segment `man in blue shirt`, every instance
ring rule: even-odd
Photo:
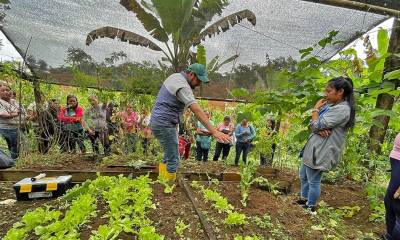
[[[230,136],[218,131],[211,123],[197,102],[193,93],[193,89],[203,83],[209,82],[204,65],[196,63],[191,65],[184,71],[170,75],[164,82],[159,92],[151,115],[150,126],[154,135],[159,141],[164,153],[163,161],[159,166],[159,176],[174,181],[176,178],[176,173],[179,162],[178,139],[177,126],[182,119],[180,119],[185,108],[189,108],[194,113],[197,118],[212,135],[219,140],[225,142],[230,142]]]

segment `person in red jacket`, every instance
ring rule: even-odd
[[[86,153],[86,149],[84,143],[84,131],[83,124],[84,126],[83,118],[84,112],[83,108],[78,106],[78,100],[76,96],[72,95],[67,95],[67,106],[61,108],[59,113],[58,118],[61,123],[62,134],[61,149],[62,152],[75,152],[76,145],[78,145],[82,153]]]

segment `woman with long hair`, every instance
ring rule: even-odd
[[[76,96],[72,95],[67,95],[67,103],[66,107],[62,107],[59,112],[58,118],[61,123],[62,130],[62,134],[61,151],[64,152],[75,152],[76,144],[78,145],[82,153],[86,153],[86,149],[84,143],[84,131],[83,124],[84,124],[83,120],[84,110],[78,104],[78,100]]]
[[[330,170],[338,165],[345,142],[347,131],[355,125],[355,102],[353,88],[353,83],[350,78],[342,77],[338,77],[330,80],[327,84],[325,91],[325,98],[319,100],[312,111],[311,120],[309,126],[312,132],[300,155],[302,162],[300,170],[301,190],[301,198],[295,202],[315,213],[321,190],[320,186],[322,173]]]

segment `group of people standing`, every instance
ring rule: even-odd
[[[182,122],[182,117],[185,109],[189,109],[195,116],[198,121],[196,125],[196,160],[201,161],[207,161],[212,137],[217,138],[213,160],[218,160],[222,152],[222,159],[226,159],[233,143],[236,149],[235,163],[237,166],[241,153],[245,163],[256,133],[254,128],[245,118],[234,128],[230,116],[225,116],[222,122],[216,127],[210,119],[210,114],[201,109],[194,96],[192,90],[203,83],[209,82],[204,65],[194,63],[182,72],[173,74],[166,79],[159,92],[151,116],[145,110],[141,116],[134,112],[132,106],[128,104],[124,112],[116,113],[113,104],[100,104],[97,98],[93,96],[89,97],[90,106],[86,111],[78,105],[77,96],[69,95],[65,106],[61,108],[58,101],[54,99],[50,100],[47,108],[39,117],[27,114],[23,108],[15,99],[10,87],[6,84],[0,82],[0,133],[6,141],[11,154],[11,160],[18,158],[18,139],[20,124],[27,119],[38,123],[36,131],[41,140],[39,144],[39,150],[44,153],[48,151],[52,141],[57,133],[61,136],[58,142],[62,152],[75,152],[78,145],[82,153],[86,151],[84,143],[85,134],[90,139],[94,152],[99,153],[98,141],[102,143],[106,156],[110,151],[110,135],[114,134],[120,128],[114,119],[118,118],[122,119],[120,127],[126,136],[125,151],[133,150],[139,132],[142,132],[142,141],[143,147],[146,151],[151,133],[157,138],[164,152],[163,160],[159,166],[159,176],[171,181],[175,181],[180,158],[179,154],[189,157],[187,146],[179,147],[180,140],[186,140],[184,131],[179,131],[182,139],[178,138],[177,125]],[[345,77],[332,78],[327,84],[325,91],[325,97],[317,102],[311,112],[311,119],[309,125],[311,133],[300,154],[301,161],[300,172],[301,189],[299,199],[295,203],[315,213],[321,190],[321,180],[323,173],[335,168],[339,163],[348,130],[355,125],[355,100],[352,80]],[[400,133],[396,138],[393,150],[390,156],[390,161],[392,169],[391,178],[385,198],[387,232],[384,239],[400,239]],[[8,160],[3,158],[4,152],[0,151],[0,165]],[[269,122],[268,126],[274,130],[274,122]]]
[[[150,131],[149,126],[149,116],[148,111],[144,110],[139,114],[133,110],[132,104],[126,104],[124,111],[117,112],[115,104],[111,103],[107,104],[105,103],[101,104],[95,95],[88,98],[90,105],[86,110],[79,106],[77,97],[70,94],[67,98],[67,105],[64,107],[60,107],[56,118],[53,119],[55,126],[59,126],[60,132],[59,144],[62,152],[75,152],[78,146],[82,154],[86,152],[86,148],[84,142],[85,138],[89,139],[91,143],[94,154],[100,154],[99,142],[102,144],[104,155],[109,155],[111,143],[122,133],[122,149],[125,154],[135,152],[136,142],[141,141],[143,151],[146,152],[149,144]]]
[[[26,110],[16,101],[9,85],[5,82],[0,82],[0,134],[6,141],[10,156],[3,151],[0,152],[0,167],[5,167],[12,166],[19,155],[20,149],[21,141],[27,141],[25,135],[32,130],[37,141],[37,148],[40,153],[47,154],[53,145],[58,145],[61,152],[72,153],[76,153],[78,149],[82,153],[86,153],[85,139],[87,139],[91,142],[93,153],[100,154],[100,150],[99,143],[101,143],[104,155],[110,155],[111,142],[121,139],[122,143],[122,151],[126,154],[134,152],[139,141],[144,152],[147,152],[151,131],[149,127],[150,116],[148,111],[144,109],[139,114],[134,111],[131,104],[126,104],[125,109],[120,112],[116,112],[116,105],[112,103],[100,103],[96,96],[89,96],[88,100],[90,104],[86,110],[78,104],[78,98],[73,95],[68,95],[66,99],[66,105],[60,106],[59,100],[55,99],[51,99],[47,101],[42,110],[36,108],[35,104],[31,104]]]
[[[247,119],[243,119],[235,128],[230,116],[225,116],[222,122],[219,123],[216,127],[217,131],[221,132],[231,137],[231,142],[227,143],[223,142],[219,140],[216,141],[215,150],[213,157],[213,161],[218,161],[222,152],[222,160],[226,160],[230,152],[230,148],[234,145],[236,150],[235,161],[235,165],[238,165],[240,157],[241,156],[244,163],[246,163],[248,154],[250,151],[253,141],[256,136],[256,132],[254,127],[249,123]],[[196,154],[195,159],[199,161],[208,161],[209,152],[211,148],[212,138],[210,133],[203,125],[199,120],[196,127]],[[207,119],[210,119],[210,113],[206,112]],[[215,123],[212,120],[209,121],[213,124]]]

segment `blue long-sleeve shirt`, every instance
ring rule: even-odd
[[[240,124],[238,124],[235,130],[235,136],[237,140],[237,142],[250,142],[255,138],[256,134],[255,129],[250,125],[247,126],[249,127],[244,127]]]

